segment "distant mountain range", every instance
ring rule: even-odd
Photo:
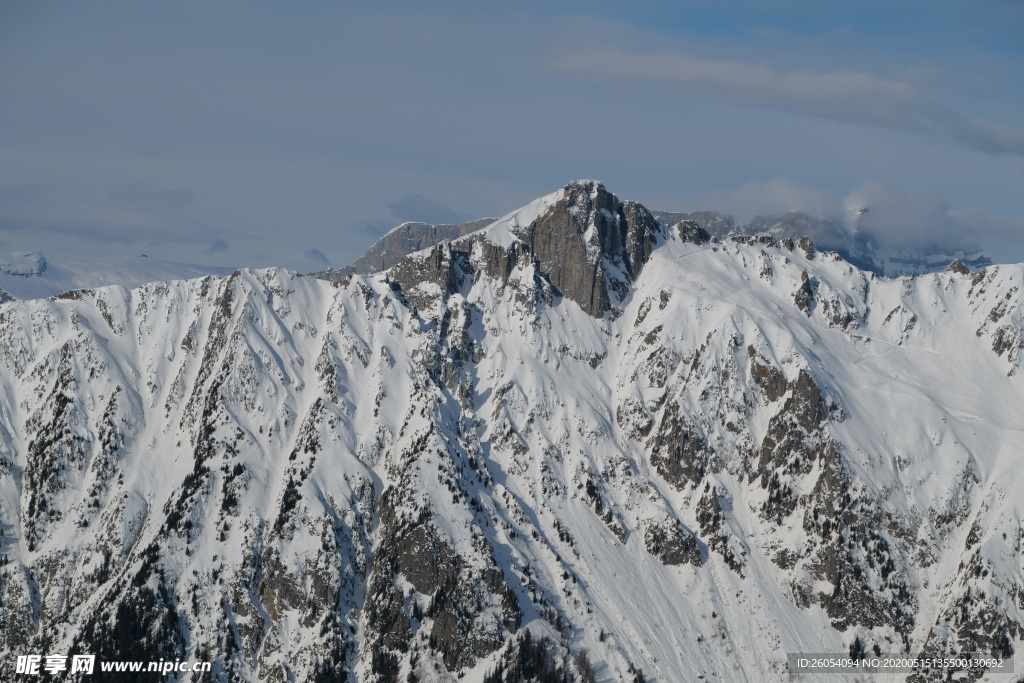
[[[117,285],[134,288],[149,282],[195,278],[207,275],[228,275],[234,270],[230,268],[169,262],[144,256],[95,259],[68,260],[56,262],[50,261],[40,252],[0,253],[0,300],[6,296],[20,299],[45,298],[72,290],[110,285]]]

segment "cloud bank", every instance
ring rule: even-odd
[[[868,180],[841,198],[828,191],[802,184],[790,178],[776,178],[768,181],[747,183],[735,191],[714,196],[708,202],[709,207],[735,215],[743,223],[758,215],[778,215],[794,211],[829,220],[843,227],[849,235],[857,230],[870,233],[880,245],[898,249],[912,249],[940,245],[951,248],[982,246],[995,262],[1024,261],[1024,219],[996,215],[987,210],[976,208],[954,211],[940,194],[926,190],[904,190],[879,180]]]

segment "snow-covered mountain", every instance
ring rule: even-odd
[[[0,667],[24,652],[94,653],[102,660],[213,660],[212,681],[481,681],[790,680],[786,652],[989,653],[1020,660],[1024,603],[1020,490],[1024,487],[1023,265],[972,270],[957,261],[944,272],[912,278],[882,279],[804,241],[764,236],[715,241],[694,223],[665,226],[640,204],[620,201],[595,181],[578,181],[479,230],[407,257],[387,272],[329,282],[280,270],[242,271],[226,277],[77,291],[56,299],[0,303]]]
[[[702,211],[687,213],[651,211],[662,224],[673,225],[683,221],[695,223],[714,237],[721,239],[738,236],[766,236],[778,239],[798,239],[805,236],[811,238],[814,243],[827,249],[835,251],[862,270],[889,277],[930,274],[941,271],[954,261],[960,261],[974,270],[992,265],[992,261],[979,246],[970,244],[961,239],[948,244],[941,241],[894,246],[879,237],[870,229],[859,226],[856,217],[851,218],[849,226],[838,220],[813,216],[795,211],[779,215],[758,215],[747,223],[737,224],[733,216],[713,211]]]
[[[55,261],[48,260],[41,252],[14,252],[0,254],[0,291],[19,299],[40,298],[49,297],[76,289],[115,285],[133,288],[150,282],[201,277],[207,275],[228,275],[233,270],[229,268],[171,262],[144,256]]]

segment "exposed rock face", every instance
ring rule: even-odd
[[[761,390],[762,394],[768,402],[775,402],[784,396],[788,389],[784,373],[776,367],[758,356],[757,352],[753,346],[748,346],[747,351],[751,362],[750,373],[754,381]]]
[[[958,259],[953,259],[946,268],[945,272],[957,273],[963,275],[971,275],[972,273],[968,266]]]
[[[678,489],[682,489],[686,485],[702,481],[707,470],[710,454],[707,442],[691,423],[685,419],[681,406],[677,403],[673,403],[664,411],[662,420],[651,443],[651,462],[657,470],[659,474]]]
[[[580,305],[583,310],[599,318],[624,298],[630,284],[639,275],[662,229],[646,208],[633,202],[621,203],[597,181],[581,181],[566,186],[564,198],[558,200],[552,209],[525,229],[522,235],[539,267],[558,292]]]
[[[701,552],[694,534],[683,528],[677,520],[672,519],[659,523],[649,521],[644,530],[644,540],[647,550],[665,564],[670,566],[688,563],[699,567],[702,563]]]
[[[476,232],[406,257],[385,273],[327,282],[273,269],[145,286],[75,290],[60,298],[6,302],[0,312],[0,662],[22,653],[94,653],[103,661],[210,660],[214,681],[498,681],[527,671],[569,680],[709,680],[722,670],[748,680],[789,680],[783,652],[988,650],[1011,657],[1022,647],[1021,447],[1016,435],[1024,345],[1021,265],[902,279],[871,278],[834,254],[766,234],[708,243],[701,226],[656,226],[641,206],[617,200],[596,182],[572,184]]]
[[[794,295],[794,301],[799,309],[809,316],[810,316],[815,305],[816,289],[816,281],[805,272],[801,276],[801,283]]]
[[[462,285],[459,273],[469,273],[467,266],[458,271],[458,263],[468,264],[468,256],[475,248],[485,254],[483,272],[504,282],[516,266],[532,263],[540,276],[553,288],[553,292],[574,301],[587,313],[598,318],[611,311],[625,298],[631,284],[638,276],[658,240],[664,237],[664,230],[645,207],[634,202],[621,202],[599,182],[586,180],[568,184],[547,210],[527,225],[517,225],[514,233],[517,239],[506,246],[495,245],[483,234],[433,247],[427,256],[403,260],[391,270],[390,276],[400,283],[404,292],[420,305],[436,285],[445,297],[453,293]],[[423,291],[425,295],[407,294],[416,289]]]
[[[681,239],[696,244],[703,244],[711,240],[711,236],[709,232],[704,229],[694,221],[686,220],[678,223],[675,227]]]
[[[422,258],[404,259],[388,273],[398,286],[398,292],[406,296],[413,305],[423,306],[437,300],[439,295],[443,301],[460,290],[466,274],[473,274],[466,252],[453,249],[450,242],[446,241],[431,248]]]

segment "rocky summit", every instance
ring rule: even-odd
[[[592,181],[579,180],[475,231],[409,255],[385,271],[324,280],[275,269],[144,285],[76,290],[52,298],[0,302],[0,677],[11,681],[19,654],[94,654],[98,661],[199,661],[213,664],[201,677],[175,673],[176,680],[420,682],[794,680],[787,653],[980,654],[1020,661],[1024,616],[1020,491],[1024,489],[1023,265],[971,268],[959,261],[941,273],[882,278],[804,240],[766,235],[717,239],[691,219],[669,225]],[[918,665],[897,678],[938,681],[945,673]],[[66,680],[128,680],[98,667],[92,675],[66,673]],[[831,674],[800,674],[800,680],[835,680]],[[151,672],[130,680],[164,680]]]

